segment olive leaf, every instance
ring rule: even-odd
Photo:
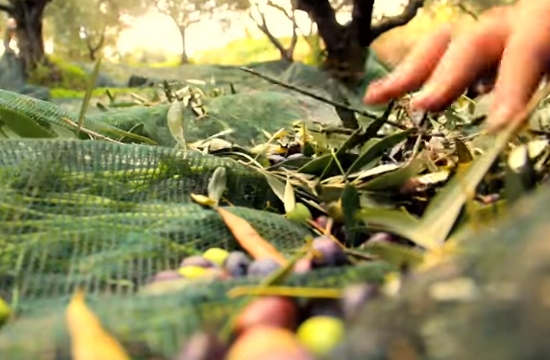
[[[285,212],[288,213],[294,210],[295,206],[296,206],[296,202],[294,190],[289,177],[287,177],[287,179],[284,191],[284,201],[283,199],[284,204]]]
[[[354,163],[350,166],[346,173],[346,177],[355,172],[362,170],[366,166],[370,164],[375,165],[374,160],[376,160],[383,155],[385,151],[391,148],[407,138],[414,130],[412,129],[403,131],[385,137],[379,141],[375,142],[371,142],[369,145],[365,146],[361,153]]]
[[[183,110],[180,102],[176,98],[171,104],[168,110],[167,115],[167,122],[170,132],[173,137],[184,150],[188,148],[187,147],[185,138],[184,123]]]
[[[227,175],[225,167],[217,167],[214,172],[210,179],[207,190],[209,198],[214,201],[214,205],[218,205],[225,190],[227,185]]]

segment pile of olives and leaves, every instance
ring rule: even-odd
[[[484,114],[479,115],[475,101],[462,97],[444,112],[435,114],[414,114],[409,111],[406,98],[389,106],[387,111],[378,119],[359,114],[359,129],[329,128],[321,124],[308,125],[299,120],[290,128],[271,133],[265,132],[266,142],[250,147],[242,147],[223,140],[223,132],[203,141],[185,144],[183,130],[177,134],[182,147],[236,160],[263,174],[282,204],[282,208],[267,207],[271,211],[279,211],[289,220],[309,227],[316,237],[304,241],[304,249],[296,259],[288,260],[253,230],[253,225],[225,212],[220,214],[245,252],[211,248],[202,254],[182,259],[181,267],[157,273],[141,291],[153,291],[157,287],[203,279],[225,279],[252,276],[266,277],[252,300],[229,320],[225,335],[199,332],[186,342],[177,359],[254,359],[263,356],[274,359],[310,359],[328,356],[345,336],[346,323],[364,303],[380,295],[398,294],[398,281],[392,281],[381,288],[375,284],[359,283],[334,294],[328,289],[306,289],[292,293],[278,292],[274,286],[284,277],[328,267],[353,266],[361,261],[384,260],[404,271],[425,269],[452,254],[466,236],[480,229],[493,226],[509,205],[548,179],[550,150],[546,131],[528,128],[518,132],[514,127],[495,136],[483,132]],[[192,194],[193,199],[204,206],[217,208],[223,197],[225,171],[220,167],[212,177],[208,195]],[[183,122],[178,112],[171,112],[169,123]]]
[[[190,194],[193,201],[218,212],[240,246],[240,250],[211,248],[200,254],[183,258],[177,268],[164,270],[152,276],[139,293],[160,295],[204,281],[219,281],[247,277],[259,279],[257,286],[234,288],[228,294],[232,296],[248,296],[248,301],[230,317],[219,331],[198,330],[184,344],[175,358],[192,360],[205,359],[245,360],[262,358],[298,360],[327,358],[345,337],[346,325],[368,301],[385,296],[397,296],[399,292],[399,276],[408,271],[421,271],[453,254],[465,237],[482,228],[492,227],[509,206],[548,178],[550,150],[545,129],[509,129],[494,137],[483,132],[483,116],[476,116],[476,103],[463,97],[444,112],[435,114],[414,114],[409,111],[407,98],[391,104],[382,116],[371,118],[365,112],[357,116],[359,128],[334,128],[298,121],[291,127],[272,133],[265,132],[266,142],[249,147],[235,145],[223,139],[224,132],[195,143],[187,143],[180,102],[175,96],[167,116],[168,126],[180,147],[234,160],[262,174],[280,200],[280,204],[268,204],[265,210],[278,212],[288,220],[309,228],[314,236],[303,240],[303,246],[289,259],[255,231],[254,226],[226,209],[232,206],[224,200],[226,170],[221,166],[211,176],[207,194]],[[383,286],[367,282],[354,284],[341,289],[319,288],[286,288],[279,285],[289,276],[317,271],[322,268],[343,268],[374,260],[391,263],[397,269]],[[73,306],[70,319],[89,319],[84,307]],[[120,349],[108,359],[126,359]],[[98,347],[96,342],[87,347],[88,352]]]

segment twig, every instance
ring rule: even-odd
[[[281,82],[278,80],[267,75],[262,74],[256,71],[246,67],[239,67],[239,69],[249,73],[265,80],[269,82],[280,86],[297,92],[310,97],[327,104],[347,110],[352,111],[362,116],[372,119],[376,120],[377,116],[371,113],[361,110],[353,108],[344,104],[338,103],[331,100],[315,94],[295,86]],[[404,130],[409,129],[405,126],[389,120],[384,121],[390,125],[398,128]]]
[[[75,128],[88,135],[95,137],[99,139],[118,144],[122,143],[97,133],[79,126],[78,124],[67,118],[62,118],[63,122],[64,121],[71,126]]]

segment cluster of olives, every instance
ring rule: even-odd
[[[284,296],[263,296],[255,298],[239,313],[232,330],[234,335],[231,344],[223,344],[214,334],[200,333],[187,340],[176,359],[196,360],[201,359],[218,359],[237,360],[257,359],[263,356],[272,359],[312,359],[326,354],[341,342],[344,335],[344,321],[353,317],[357,310],[374,292],[375,286],[370,284],[361,284],[344,290],[344,296],[340,299],[310,299],[306,301]],[[200,255],[189,256],[183,260],[177,270],[161,271],[151,278],[150,284],[166,283],[175,280],[185,283],[191,280],[218,279],[225,279],[249,276],[267,276],[280,268],[280,264],[269,258],[253,260],[247,254],[240,251],[229,252],[220,248],[210,248]],[[296,262],[293,269],[294,273],[306,273],[316,268],[346,266],[349,262],[342,246],[331,236],[320,236],[312,240],[310,253]]]
[[[234,324],[232,341],[224,343],[214,333],[196,333],[185,343],[176,356],[175,360],[215,360],[252,360],[265,358],[275,360],[310,360],[329,355],[343,340],[345,333],[345,322],[353,318],[362,304],[377,293],[377,287],[370,284],[359,284],[346,288],[341,299],[312,299],[304,303],[290,297],[276,296],[264,296],[255,298],[239,313]]]
[[[196,255],[184,258],[177,270],[168,270],[162,271],[153,276],[150,283],[168,280],[186,279],[191,280],[212,277],[223,279],[247,276],[267,276],[279,269],[281,265],[271,258],[265,258],[253,260],[244,252],[236,251],[229,252],[220,248],[215,247],[207,250],[201,255]],[[320,236],[312,240],[312,256],[307,256],[299,260],[294,267],[294,273],[303,273],[319,267],[330,267],[346,265],[348,261],[341,245],[329,236]]]

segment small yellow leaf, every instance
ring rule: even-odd
[[[190,195],[192,200],[196,203],[203,206],[214,206],[216,205],[216,201],[212,199],[207,196],[199,194],[195,194],[191,193]]]
[[[75,360],[130,360],[130,358],[126,353],[118,341],[106,332],[95,315],[85,304],[84,293],[82,290],[78,290],[73,296],[67,308],[66,315],[66,320],[72,344],[72,358]]]

